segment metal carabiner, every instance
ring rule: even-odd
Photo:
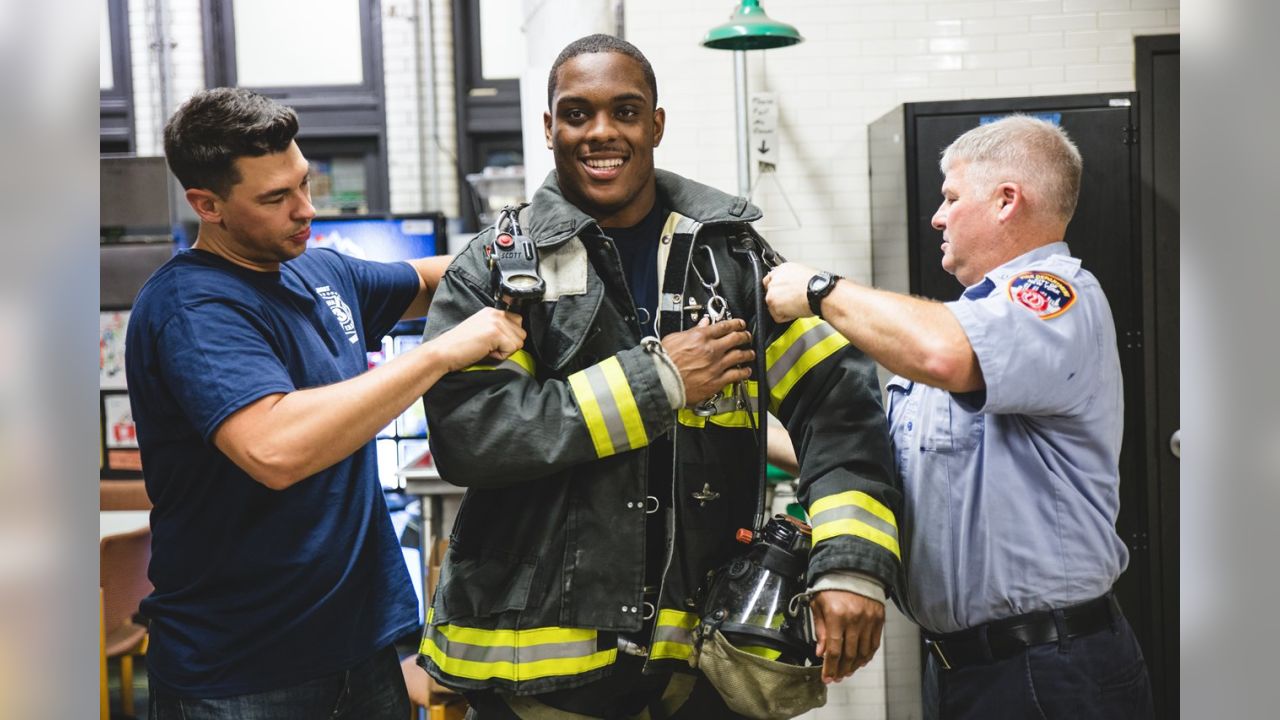
[[[709,283],[704,279],[695,262],[690,263],[699,281],[710,293],[714,294],[716,289],[720,284],[720,280],[718,270],[711,247],[703,245],[699,248],[706,251],[713,275],[712,281]]]
[[[713,294],[708,299],[706,308],[707,314],[713,324],[731,317],[726,300],[720,295]]]
[[[727,301],[718,292],[720,281],[718,269],[713,253],[710,247],[704,245],[700,248],[705,250],[711,267],[712,279],[709,283],[702,275],[695,263],[690,263],[699,281],[707,291],[708,297],[706,304],[706,316],[714,323],[731,318],[732,314],[729,310]]]

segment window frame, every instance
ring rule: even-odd
[[[486,80],[482,75],[481,34],[479,0],[453,0],[454,38],[464,40],[454,44],[455,107],[456,111],[458,179],[460,195],[465,198],[459,209],[464,227],[479,230],[478,200],[465,175],[483,171],[485,155],[494,150],[515,150],[523,154],[520,87],[518,79]]]
[[[315,86],[249,87],[254,90],[293,108],[299,116],[299,145],[350,145],[364,158],[367,171],[366,198],[369,213],[390,212],[390,203],[382,48],[382,29],[380,0],[358,0],[360,7],[360,27],[363,82],[359,84]],[[202,0],[205,54],[205,79],[207,87],[238,86],[233,0]]]
[[[110,90],[100,90],[100,155],[117,155],[132,154],[136,152],[136,133],[134,125],[134,112],[130,40],[128,30],[128,0],[107,0],[108,24],[110,38],[113,86]]]

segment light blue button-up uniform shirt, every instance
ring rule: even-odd
[[[985,391],[952,393],[896,377],[888,385],[887,406],[897,469],[903,481],[909,528],[907,610],[923,628],[936,632],[951,632],[1000,618],[1086,601],[1105,594],[1128,563],[1128,551],[1114,528],[1118,510],[1118,466],[1123,426],[1122,384],[1112,313],[1098,281],[1071,256],[1065,242],[1040,247],[995,269],[946,307],[958,318],[975,352],[986,383]]]

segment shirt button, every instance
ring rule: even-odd
[[[913,424],[910,420],[906,425],[906,429],[910,432],[913,428]]]

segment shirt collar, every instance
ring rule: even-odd
[[[1024,267],[1054,255],[1071,256],[1067,243],[1060,241],[1041,246],[1010,260],[986,273],[979,282],[966,288],[962,296],[967,299],[978,299],[988,296],[995,288],[1003,283]]]

